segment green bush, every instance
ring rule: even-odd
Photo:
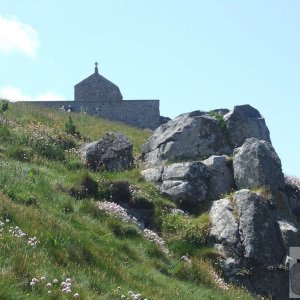
[[[222,131],[225,138],[229,143],[230,141],[230,137],[228,132],[226,123],[224,119],[223,115],[222,115],[215,111],[210,111],[209,114],[210,116],[215,118],[217,121]]]
[[[184,262],[184,261],[180,263],[174,268],[173,275],[179,279],[194,282],[198,284],[205,284],[206,286],[215,287],[216,285],[210,271],[212,269],[211,265],[207,262],[203,260],[193,259],[192,262]]]
[[[0,102],[0,113],[3,113],[8,110],[9,106],[9,101],[7,100],[1,99]]]
[[[93,179],[88,173],[84,173],[70,189],[69,194],[77,199],[81,199],[87,197],[91,197],[98,198],[98,182]]]
[[[124,202],[128,203],[131,199],[131,193],[129,187],[129,183],[126,181],[119,180],[121,181],[118,181],[104,182],[99,185],[99,197],[100,199],[104,199],[118,203],[123,202]]]
[[[73,160],[68,160],[66,164],[68,170],[79,170],[84,168],[84,165],[82,161],[78,159],[71,159]]]
[[[206,244],[208,239],[209,233],[210,224],[209,215],[205,213],[200,216],[196,218],[178,214],[172,214],[166,215],[163,221],[163,229],[166,233],[171,241],[174,240],[179,240],[184,241],[193,246],[199,247]]]
[[[78,130],[77,130],[75,125],[74,124],[71,116],[69,116],[68,119],[65,124],[65,132],[72,135],[77,137],[80,138],[80,134]]]
[[[96,219],[100,218],[101,214],[100,215],[99,209],[95,204],[95,202],[91,201],[83,201],[81,204],[80,209],[79,207],[79,212],[82,213],[89,215],[91,217]]]
[[[7,196],[13,201],[17,203],[23,204],[27,206],[38,206],[38,201],[35,195],[31,194],[28,192],[26,192],[16,191],[12,189],[7,191]]]
[[[224,119],[223,115],[222,115],[215,111],[210,111],[209,114],[210,116],[215,118],[219,124],[223,131],[224,130],[226,129],[226,123]]]
[[[74,211],[74,207],[72,201],[69,199],[65,200],[62,204],[62,208],[65,213],[73,213]]]
[[[18,145],[11,145],[6,149],[6,153],[8,157],[18,160],[23,162],[30,161],[32,157],[32,152],[29,150],[27,150]]]
[[[143,196],[136,195],[130,199],[129,204],[130,207],[141,209],[149,209],[154,210],[154,202],[149,199]]]
[[[139,234],[138,229],[134,225],[121,222],[115,218],[109,218],[108,221],[108,226],[115,236],[119,238],[133,238],[139,236]]]
[[[42,143],[36,142],[32,144],[32,147],[33,151],[37,154],[48,159],[62,161],[66,158],[65,157],[64,149],[59,146],[55,144],[46,143],[40,142]]]
[[[11,133],[8,127],[6,126],[0,125],[0,142],[1,142],[5,143],[10,141],[11,139]]]

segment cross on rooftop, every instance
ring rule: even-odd
[[[99,74],[98,73],[98,62],[95,62],[95,73]]]

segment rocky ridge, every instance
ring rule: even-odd
[[[261,114],[254,108],[249,105],[235,106],[231,111],[224,109],[209,112],[197,111],[180,115],[157,129],[142,148],[142,158],[144,169],[141,174],[145,180],[155,182],[162,193],[169,196],[181,208],[193,213],[206,202],[210,204],[209,212],[211,223],[210,242],[223,257],[220,262],[225,278],[229,281],[240,283],[253,292],[262,295],[270,295],[275,299],[287,299],[288,291],[288,248],[294,246],[300,246],[299,221],[300,194],[297,188],[286,183],[281,167],[281,161],[271,143],[269,131]]]

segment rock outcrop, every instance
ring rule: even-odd
[[[162,182],[161,189],[162,193],[167,195],[171,197],[180,207],[192,207],[196,205],[200,202],[205,200],[207,195],[208,188],[207,187],[207,182],[209,175],[209,171],[207,167],[203,163],[199,162],[188,162],[186,163],[176,163],[165,167],[162,177]]]
[[[84,163],[94,170],[121,171],[129,169],[133,166],[133,156],[132,152],[133,150],[132,143],[124,135],[117,133],[106,133],[103,138],[98,141],[93,142],[85,145],[80,149],[81,157]]]
[[[300,247],[300,191],[298,187],[285,182],[280,160],[271,143],[269,131],[260,113],[250,105],[236,106],[231,112],[225,109],[215,110],[208,113],[197,111],[181,115],[158,128],[142,148],[142,158],[145,169],[141,172],[145,180],[155,182],[162,193],[169,195],[182,209],[189,209],[195,205],[211,202],[210,217],[211,223],[210,242],[222,255],[221,264],[226,280],[240,283],[253,292],[262,295],[270,295],[276,299],[288,299],[288,269],[286,264],[289,247]],[[182,159],[189,162],[175,162]]]
[[[285,263],[288,253],[288,248],[300,244],[298,226],[290,221],[281,219],[274,208],[263,195],[244,189],[235,193],[232,198],[225,198],[214,202],[210,212],[211,222],[212,222],[211,233],[212,240],[215,246],[222,254],[224,258],[222,264],[225,274],[229,280],[235,282],[240,281],[250,290],[256,292],[258,291],[264,294],[268,293],[281,299],[286,299],[283,295],[288,295],[288,272]],[[264,280],[269,283],[262,287],[262,283],[259,279],[264,272]]]
[[[204,112],[200,111],[196,111],[191,113],[183,114],[159,127],[149,139],[142,149],[142,157],[145,163],[149,166],[157,166],[166,161],[177,161],[185,159],[189,159],[194,160],[199,159],[203,159],[215,154],[229,154],[231,151],[221,128],[218,122],[215,118]]]
[[[223,195],[230,192],[235,188],[232,170],[231,161],[227,156],[216,156],[214,155],[209,158],[200,162],[194,162],[176,163],[165,166],[149,168],[141,172],[142,177],[147,181],[152,181],[157,183],[160,190],[163,194],[167,195],[182,208],[187,210],[191,210],[201,202],[208,200],[214,200],[218,199]]]
[[[213,155],[231,155],[234,148],[242,145],[247,138],[253,137],[270,142],[269,131],[264,120],[258,111],[249,105],[236,106],[230,113],[226,109],[215,110],[207,113],[202,111],[196,111],[179,115],[179,116],[156,129],[154,133],[148,140],[142,149],[142,159],[147,167],[158,166],[168,161],[177,161],[189,159],[192,160],[199,160],[207,158]]]
[[[227,129],[231,146],[234,148],[241,146],[248,137],[254,137],[260,140],[264,140],[271,143],[269,131],[265,123],[264,119],[259,112],[259,111],[249,105],[243,105],[241,106],[235,106],[233,110],[227,113],[224,117],[227,127]]]
[[[300,222],[300,188],[296,185],[290,182],[286,181],[285,184],[285,189],[288,202],[291,209],[298,222]]]
[[[284,176],[281,167],[281,162],[277,154],[271,144],[265,141],[254,138],[248,138],[242,146],[234,151],[233,162],[233,166],[235,183],[238,189],[242,189],[244,188],[251,189],[265,186],[272,191],[284,191]]]
[[[208,185],[208,200],[215,200],[219,199],[223,195],[228,193],[232,191],[235,187],[234,179],[232,169],[232,162],[230,158],[225,155],[220,156],[214,155],[201,162],[209,168],[210,174]]]

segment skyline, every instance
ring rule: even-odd
[[[18,100],[73,100],[73,86],[94,72],[94,62],[98,62],[99,74],[118,85],[125,100],[144,99],[159,99],[161,115],[173,118],[182,113],[195,110],[210,110],[218,108],[232,109],[235,105],[249,104],[258,109],[265,118],[270,132],[273,145],[281,159],[284,172],[290,175],[300,175],[300,163],[297,157],[300,144],[297,138],[299,129],[300,91],[299,79],[300,71],[300,45],[299,38],[300,22],[298,15],[300,5],[298,1],[243,1],[203,1],[189,0],[185,2],[167,0],[162,3],[156,0],[146,3],[135,0],[90,1],[75,3],[69,0],[57,1],[12,0],[13,1],[1,1],[0,21],[0,63],[3,70],[0,75],[0,96],[9,97]]]

